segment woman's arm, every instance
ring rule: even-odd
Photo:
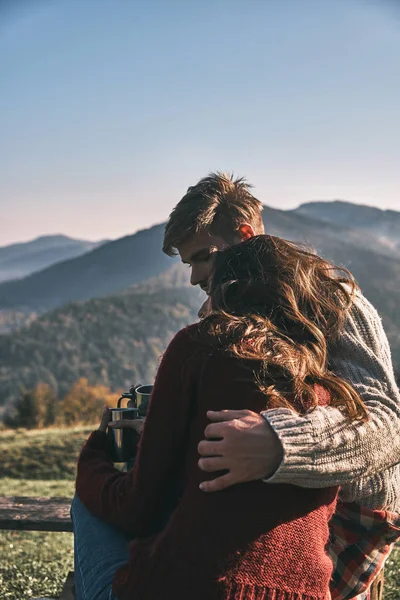
[[[125,474],[115,469],[107,452],[107,435],[101,431],[92,433],[79,458],[76,488],[78,497],[92,513],[121,529],[142,536],[158,516],[163,504],[163,499],[174,479],[174,471],[180,461],[185,432],[187,428],[191,395],[190,378],[185,366],[191,351],[191,340],[186,330],[182,330],[173,339],[163,357],[157,374],[134,469]]]

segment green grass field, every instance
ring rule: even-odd
[[[78,427],[71,429],[53,429],[33,431],[0,432],[0,454],[2,458],[0,468],[0,495],[33,496],[73,497],[75,470],[78,452],[92,427]],[[55,597],[60,593],[68,571],[73,569],[73,535],[67,533],[18,532],[0,532],[0,580],[1,600],[28,600],[33,597],[46,596]]]
[[[84,441],[93,427],[62,428],[52,428],[40,430],[21,430],[0,432],[0,454],[1,458],[0,471],[0,478],[7,477],[18,479],[63,480],[74,480],[77,457]]]
[[[35,597],[44,596],[56,597],[60,593],[68,571],[73,569],[73,536],[69,533],[15,532],[0,532],[0,587],[2,600],[28,600]],[[73,480],[33,480],[2,478],[0,482],[0,495],[37,496],[52,496],[73,497],[74,484]]]
[[[37,431],[0,432],[0,452],[1,458],[0,495],[35,496],[59,496],[72,498],[74,489],[74,474],[77,455],[82,444],[91,428],[81,427],[72,429],[52,429]],[[28,600],[33,597],[44,596],[56,597],[60,593],[68,571],[73,569],[73,543],[72,534],[64,533],[18,532],[0,532],[0,580],[1,600]],[[387,563],[384,600],[400,600],[400,544],[393,552]]]

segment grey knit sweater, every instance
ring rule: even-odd
[[[389,346],[379,314],[360,292],[356,297],[340,339],[329,348],[330,367],[336,374],[351,383],[363,399],[369,411],[369,422],[350,422],[339,409],[331,407],[318,407],[304,416],[300,416],[287,409],[272,409],[264,412],[263,417],[269,422],[281,441],[284,451],[283,461],[273,476],[266,481],[270,483],[289,483],[305,487],[326,487],[340,485],[342,501],[355,501],[371,508],[400,512],[400,397],[393,370]]]

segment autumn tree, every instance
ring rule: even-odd
[[[77,423],[88,424],[95,423],[100,420],[103,408],[106,403],[109,406],[116,406],[118,394],[112,393],[108,387],[102,385],[90,386],[87,378],[81,378],[74,383],[69,391],[60,403],[58,421],[70,426]]]
[[[20,396],[15,404],[13,413],[5,419],[5,424],[10,427],[21,427],[30,429],[35,428],[47,427],[55,422],[58,408],[58,400],[55,391],[47,383],[39,383],[31,390],[21,387]]]

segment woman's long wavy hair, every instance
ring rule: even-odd
[[[351,274],[296,244],[271,235],[259,235],[216,254],[210,290],[212,312],[201,322],[201,330],[213,344],[232,352],[236,357],[257,361],[255,372],[259,388],[266,394],[266,408],[289,407],[302,413],[316,406],[318,401],[314,385],[319,384],[330,392],[330,405],[340,408],[352,419],[367,420],[367,410],[359,395],[351,386],[328,370],[328,344],[338,338],[358,287]]]

